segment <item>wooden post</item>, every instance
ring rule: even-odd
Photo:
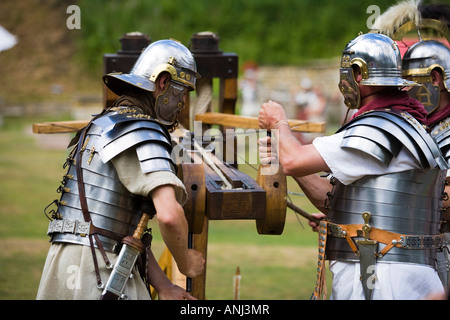
[[[205,260],[205,267],[203,273],[199,276],[193,279],[192,280],[192,290],[191,294],[195,297],[200,300],[206,300],[206,284],[207,258],[208,236],[209,220],[205,215],[202,231],[200,234],[193,234],[193,248],[198,251],[201,252]]]
[[[202,78],[201,82],[208,83],[212,86],[212,78],[220,78],[220,85],[219,108],[225,112],[235,114],[235,107],[237,96],[238,56],[233,53],[222,53],[219,48],[219,37],[212,33],[197,33],[191,37],[191,50],[197,63],[198,71]],[[207,250],[208,232],[209,220],[205,215],[201,234],[193,234],[193,243],[194,249],[200,251],[207,262]],[[205,299],[206,273],[206,269],[207,263],[205,263],[205,269],[202,275],[196,278],[192,279],[192,292],[193,296],[200,300]],[[186,124],[184,128],[189,128],[189,118],[181,123]],[[185,108],[186,110],[183,115],[189,114],[189,108]]]

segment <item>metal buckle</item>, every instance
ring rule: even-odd
[[[345,238],[346,236],[346,232],[338,225],[331,223],[329,223],[328,226],[329,232],[330,230],[330,235],[334,237],[341,238]]]
[[[442,247],[443,239],[442,235],[438,235],[434,236],[401,236],[401,241],[398,242],[400,243],[402,248],[407,249],[427,249],[438,248]]]

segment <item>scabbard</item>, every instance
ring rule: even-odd
[[[137,259],[141,252],[135,248],[129,245],[124,244],[120,252],[117,260],[112,271],[107,283],[103,291],[100,300],[116,300],[124,298],[123,293],[125,287],[127,282],[131,275]]]
[[[131,277],[134,266],[140,254],[145,251],[145,246],[141,239],[147,225],[150,216],[144,212],[133,236],[128,236],[122,239],[122,248],[105,287],[100,298],[102,300],[116,300],[126,298],[123,294],[124,289],[129,278]]]
[[[364,293],[366,300],[372,300],[373,293],[375,285],[375,274],[377,258],[376,258],[378,243],[375,241],[368,240],[368,241],[363,240],[361,241],[357,241],[359,254],[360,254],[360,275]]]

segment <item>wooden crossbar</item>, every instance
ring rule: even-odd
[[[199,114],[195,116],[195,120],[203,122],[205,124],[212,124],[221,125],[227,127],[248,128],[259,129],[258,121],[257,117],[249,117],[229,114],[208,112],[210,113]],[[63,133],[67,133],[76,132],[88,124],[88,120],[76,120],[74,121],[63,121],[39,123],[33,124],[33,133],[40,134]],[[312,122],[300,120],[293,120],[288,120],[292,131],[305,132],[325,132],[325,122]]]
[[[198,114],[194,117],[196,121],[201,121],[205,124],[214,124],[221,125],[227,127],[248,128],[259,129],[258,121],[257,117],[242,116],[230,114],[208,112],[210,113]],[[325,122],[313,122],[301,120],[295,120],[289,119],[288,121],[292,131],[305,132],[325,132]]]

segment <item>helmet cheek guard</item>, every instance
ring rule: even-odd
[[[344,102],[348,109],[359,109],[361,101],[360,92],[359,86],[354,77],[353,69],[351,68],[340,68],[340,81],[338,85],[340,91],[344,98]]]
[[[173,125],[177,121],[178,115],[184,107],[184,99],[185,93],[187,89],[186,86],[170,81],[168,86],[165,88],[164,92],[157,97],[155,101],[155,112],[157,120],[165,125]]]
[[[432,82],[431,77],[412,77],[413,80],[421,85],[416,87],[411,88],[408,92],[409,96],[419,101],[424,107],[429,114],[433,113],[439,106],[440,102],[440,90],[439,85],[434,85]]]

